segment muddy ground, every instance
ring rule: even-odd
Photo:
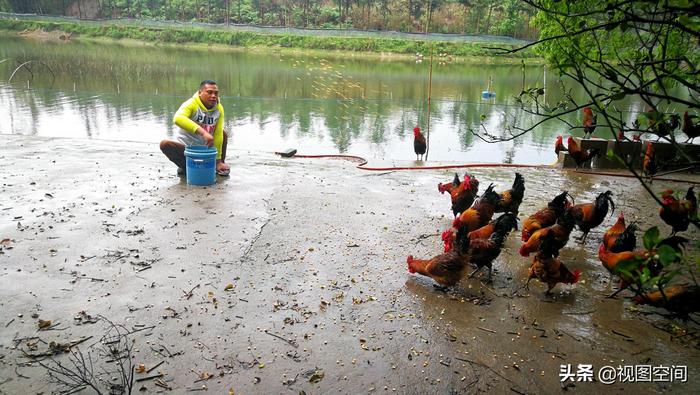
[[[137,379],[163,375],[134,383],[134,390],[180,393],[206,389],[213,393],[384,393],[437,394],[482,392],[532,394],[561,392],[596,393],[611,391],[694,393],[700,386],[699,328],[693,323],[657,314],[662,311],[633,305],[627,293],[616,299],[604,298],[615,288],[595,255],[604,230],[616,220],[611,215],[582,246],[571,241],[561,254],[565,264],[583,271],[582,282],[573,286],[558,285],[552,296],[544,295],[545,285],[532,283],[529,291],[522,288],[530,261],[518,256],[519,235],[512,233],[495,265],[494,283],[482,284],[483,277],[465,280],[447,294],[434,288],[431,281],[406,272],[406,256],[428,257],[441,252],[440,232],[451,223],[450,198],[437,192],[436,183],[452,179],[450,171],[364,172],[345,160],[281,159],[271,154],[231,150],[232,175],[211,187],[190,187],[178,176],[154,144],[0,136],[0,239],[5,239],[0,256],[0,393],[50,393],[59,389],[41,365],[69,364],[70,354],[62,352],[69,345],[92,359],[94,368],[110,360],[129,360],[100,354],[99,349],[112,345],[107,319],[128,333],[125,341],[133,342],[130,360],[135,367],[142,363],[147,371],[135,375]],[[534,212],[561,189],[568,189],[580,203],[607,189],[613,190],[617,209],[644,228],[654,223],[670,231],[658,218],[657,209],[635,180],[577,174],[554,169],[523,169],[527,190],[520,216]],[[649,382],[641,383],[559,382],[560,366],[591,364],[595,373],[605,365],[687,365],[688,382]],[[512,169],[474,169],[484,188],[491,181],[501,190],[511,185]],[[655,189],[688,187],[684,184],[654,182]]]

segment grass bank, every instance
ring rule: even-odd
[[[485,63],[510,63],[525,60],[529,63],[537,63],[542,60],[529,50],[509,56],[494,56],[493,52],[485,47],[512,47],[512,44],[465,42],[431,41],[376,37],[346,37],[273,34],[225,29],[194,27],[180,27],[176,25],[167,28],[159,27],[126,25],[106,22],[96,23],[66,22],[23,20],[0,19],[0,30],[20,32],[27,30],[60,31],[72,34],[72,38],[107,38],[117,40],[135,40],[152,43],[185,45],[202,43],[224,47],[249,48],[262,48],[282,50],[337,51],[349,52],[366,56],[415,56],[415,54],[429,54],[431,45],[434,54],[441,54],[441,57],[452,57],[454,61],[472,63],[477,61],[483,63],[485,59],[490,59]]]

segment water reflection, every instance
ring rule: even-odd
[[[56,78],[38,68],[31,73],[20,69],[12,85],[0,82],[0,108],[10,114],[10,123],[0,123],[0,133],[156,142],[174,132],[171,118],[180,103],[189,97],[204,77],[219,81],[227,120],[225,126],[231,133],[234,148],[271,151],[293,146],[306,153],[351,153],[381,160],[412,160],[412,129],[416,124],[430,134],[430,159],[444,161],[550,163],[555,159],[550,145],[556,134],[568,133],[561,123],[549,123],[520,139],[498,144],[488,144],[475,137],[471,131],[479,129],[482,119],[488,131],[496,136],[509,137],[505,127],[515,120],[523,126],[537,121],[518,108],[511,97],[522,89],[523,82],[529,86],[541,85],[542,67],[531,67],[523,69],[519,66],[472,66],[447,64],[434,67],[429,129],[428,124],[428,64],[409,61],[332,58],[239,52],[85,43],[41,43],[0,35],[0,58],[11,58],[17,62],[35,59],[50,68]],[[484,88],[491,77],[496,98],[485,101],[479,98]],[[11,61],[0,65],[0,81],[15,68]],[[547,93],[550,100],[559,100],[555,91]]]

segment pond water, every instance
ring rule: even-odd
[[[363,156],[371,160],[391,161],[414,160],[412,128],[417,124],[425,131],[428,127],[428,99],[430,95],[430,161],[454,162],[552,163],[555,159],[552,146],[556,134],[570,133],[562,122],[549,122],[520,138],[497,144],[484,143],[470,131],[480,129],[481,120],[490,134],[507,137],[506,126],[516,120],[521,125],[529,125],[539,120],[519,109],[513,97],[524,87],[541,86],[546,75],[548,87],[557,88],[556,77],[541,66],[453,64],[449,58],[436,56],[433,62],[432,88],[429,88],[429,60],[359,57],[346,54],[329,53],[326,57],[275,51],[225,50],[213,48],[184,48],[129,44],[38,41],[6,35],[0,37],[0,74],[0,108],[9,118],[0,123],[0,133],[43,136],[157,142],[173,134],[172,116],[180,104],[193,94],[202,79],[212,79],[218,81],[226,116],[225,128],[233,135],[230,148],[260,151],[272,151],[293,147],[306,154],[345,153]],[[495,98],[483,100],[480,93],[490,85]],[[547,89],[548,101],[559,100],[557,89]],[[32,62],[14,72],[18,64]]]

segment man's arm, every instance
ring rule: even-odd
[[[214,143],[213,138],[208,132],[195,122],[190,119],[192,115],[197,109],[197,105],[193,100],[189,100],[182,104],[174,116],[173,122],[179,127],[194,134],[199,134],[204,140],[208,147]],[[220,153],[220,148],[217,149]]]
[[[217,155],[216,159],[220,161],[222,156],[223,136],[224,112],[222,104],[218,104],[218,108],[220,115],[214,130],[213,143],[217,150]]]

